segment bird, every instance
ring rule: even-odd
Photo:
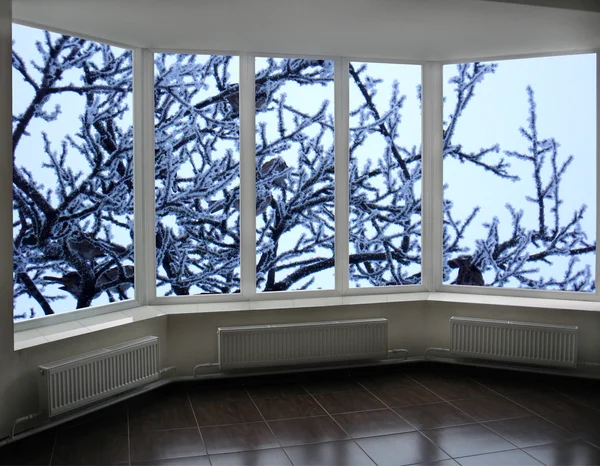
[[[271,192],[268,189],[265,188],[261,189],[257,189],[256,200],[256,216],[263,214],[267,209],[271,203],[273,199]],[[236,210],[239,210],[240,206],[239,198],[234,200],[233,205]]]
[[[266,86],[261,85],[260,83],[255,83],[255,111],[258,112],[264,110],[264,105],[268,102],[269,94],[266,89]],[[239,90],[239,86],[237,85],[231,87],[237,89],[225,97],[231,108],[230,118],[237,118],[239,115],[240,106],[239,102],[240,98]]]
[[[93,242],[80,232],[78,232],[73,235],[73,237],[68,239],[67,243],[70,249],[86,260],[92,260],[98,257],[101,257],[106,255],[104,251],[100,248]]]
[[[51,276],[44,276],[43,279],[54,283],[61,284],[60,289],[68,292],[78,298],[82,292],[82,280],[80,274],[75,271],[71,271],[61,277]],[[123,294],[132,286],[131,280],[134,273],[134,266],[130,265],[122,266],[124,278],[129,281],[120,281],[112,287],[104,291],[115,290]],[[121,266],[117,266],[102,272],[96,281],[96,287],[99,288],[109,283],[119,279]],[[97,292],[95,297],[101,294]]]
[[[453,268],[459,268],[455,284],[459,285],[476,286],[484,286],[485,284],[482,273],[477,266],[472,264],[472,256],[468,255],[462,255],[448,261],[448,265]]]
[[[70,293],[76,297],[79,297],[82,291],[82,284],[81,277],[79,273],[75,271],[72,271],[67,273],[61,277],[51,276],[44,276],[43,279],[51,282],[61,284],[60,289],[66,291]]]
[[[134,274],[134,265],[127,265],[125,266],[116,266],[107,270],[100,275],[96,281],[96,287],[100,288],[108,283],[118,280],[122,271],[125,281],[120,281],[105,291],[111,290],[115,290],[121,294],[124,295],[127,290],[132,286],[131,280]]]
[[[262,179],[264,179],[266,184],[271,184],[282,189],[286,189],[286,182],[288,166],[283,158],[278,156],[269,160],[262,165],[259,172]]]

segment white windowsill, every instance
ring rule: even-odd
[[[490,305],[496,306],[585,311],[600,311],[600,302],[497,296],[456,293],[424,293],[384,294],[323,298],[231,302],[149,306],[145,306],[93,316],[33,329],[26,329],[15,332],[14,350],[16,351],[114,327],[163,316],[174,315],[247,311],[251,310],[296,309],[315,307],[323,307],[400,302],[437,302]]]

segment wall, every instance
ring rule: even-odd
[[[431,347],[449,347],[449,319],[453,316],[465,316],[483,318],[558,324],[579,326],[579,342],[578,353],[578,360],[590,362],[600,363],[600,312],[551,309],[545,309],[511,306],[497,306],[489,305],[437,302],[428,302],[425,307],[423,323],[424,333],[423,337]]]
[[[217,361],[217,330],[219,326],[286,323],[383,317],[389,319],[389,348],[408,348],[412,355],[420,356],[426,347],[423,324],[423,316],[424,304],[420,302],[404,302],[402,303],[386,303],[287,310],[250,311],[198,314],[186,314],[175,316],[169,316],[168,328],[169,344],[168,365],[177,366],[177,375],[191,375],[195,364]]]
[[[451,303],[395,303],[282,310],[177,315],[123,326],[73,338],[14,353],[12,327],[12,249],[12,212],[8,201],[11,197],[11,77],[10,52],[11,0],[0,0],[0,115],[0,200],[0,264],[0,310],[0,362],[0,439],[9,435],[15,418],[37,411],[37,365],[108,345],[151,334],[161,337],[163,366],[176,365],[179,375],[189,375],[196,364],[217,361],[216,330],[219,325],[238,325],[258,323],[276,323],[375,317],[387,317],[390,321],[390,348],[407,348],[412,356],[419,356],[427,346],[448,346],[448,318],[455,314],[579,325],[581,330],[580,359],[600,363],[600,313]],[[560,44],[579,44],[580,48],[600,45],[600,15],[589,13],[584,15],[572,14],[566,16],[566,24],[582,26],[570,36],[568,30],[544,32],[551,35],[551,45],[530,35],[529,47],[541,49],[545,46],[560,50]],[[338,21],[339,35],[319,29],[313,37],[304,30],[303,38],[291,46],[308,54],[321,44],[330,44],[328,52],[348,55],[343,49],[353,45],[344,41],[349,35]],[[372,55],[376,48],[368,42],[368,36],[377,36],[377,14],[384,15],[388,10],[399,15],[399,1],[377,0],[383,8],[370,16],[372,27],[357,31],[350,30],[351,40],[356,37],[362,38],[357,54]],[[492,21],[490,27],[503,31],[506,41],[492,50],[516,53],[523,38],[516,34],[507,34],[500,23]],[[393,16],[384,26],[390,35],[372,39],[384,42],[392,55],[397,48],[399,30]],[[82,14],[80,4],[68,6],[69,2],[19,2],[22,14],[28,8],[44,13],[41,5],[61,4],[70,8],[72,14]],[[250,45],[263,50],[276,47],[279,42],[274,40],[275,34],[257,39]],[[562,27],[558,13],[543,10],[535,19]],[[229,30],[237,29],[241,38],[233,37],[232,49],[239,50],[250,28],[229,26]],[[108,7],[99,14],[111,14],[116,25],[120,21],[129,28],[127,15],[117,15]],[[454,52],[475,53],[483,41],[470,41],[467,48]],[[141,14],[135,25],[127,31],[150,30],[145,24]],[[438,50],[430,47],[437,41],[431,41],[422,51],[434,58]],[[204,30],[195,23],[202,17],[188,14],[186,19],[193,22],[196,33]],[[238,10],[230,10],[228,14],[239,21],[246,17]],[[227,11],[219,11],[224,2],[212,2],[216,14],[226,15]],[[96,15],[87,15],[91,26],[101,23]],[[103,2],[118,9],[121,0]],[[66,16],[57,10],[52,17],[57,21]],[[411,20],[418,33],[422,34],[420,22]],[[219,21],[204,16],[203,21],[219,25]],[[485,10],[478,10],[479,17],[485,18]],[[334,20],[337,10],[328,10]],[[469,1],[461,0],[456,3],[466,6]],[[479,28],[485,31],[487,24],[479,23]],[[163,32],[166,41],[171,31]],[[168,9],[172,2],[162,2]],[[421,49],[417,47],[410,53],[417,53]],[[461,33],[468,28],[455,28]],[[491,7],[500,10],[497,3]],[[367,16],[370,10],[361,10]],[[317,3],[330,5],[330,1]],[[437,1],[439,5],[450,3]],[[530,12],[523,7],[522,13]],[[281,22],[278,26],[286,30]],[[527,27],[535,31],[528,22]]]

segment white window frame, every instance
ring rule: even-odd
[[[442,147],[443,119],[443,66],[465,62],[506,60],[596,53],[597,108],[596,161],[596,239],[600,230],[600,54],[599,49],[475,58],[430,62],[397,59],[391,60],[363,57],[342,57],[235,52],[220,50],[194,50],[146,49],[21,21],[12,21],[17,24],[104,43],[133,51],[134,195],[134,220],[135,282],[134,299],[15,322],[14,331],[21,331],[149,305],[174,305],[249,302],[251,307],[266,301],[294,301],[309,307],[318,302],[320,306],[330,298],[361,297],[362,302],[381,302],[383,295],[406,295],[406,299],[422,300],[428,294],[449,294],[459,301],[461,295],[466,296],[548,299],[600,302],[599,288],[593,293],[459,286],[442,284],[442,234],[443,216],[442,207],[443,173]],[[240,160],[241,212],[247,212],[241,218],[241,292],[237,294],[160,297],[156,295],[156,273],[154,183],[154,53],[169,53],[238,56],[240,65]],[[256,292],[256,265],[255,244],[256,240],[255,195],[255,124],[254,93],[255,59],[259,57],[288,57],[333,60],[335,67],[334,91],[335,145],[335,288],[331,290]],[[421,285],[349,288],[349,189],[348,180],[349,152],[349,90],[348,67],[350,62],[381,63],[416,65],[422,66],[422,230]],[[600,254],[596,253],[596,284],[600,277]]]

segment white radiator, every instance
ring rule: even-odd
[[[333,321],[290,324],[225,327],[218,328],[218,340],[219,362],[221,370],[317,363],[328,362],[388,358],[388,320],[381,318],[376,319]]]
[[[147,383],[159,379],[159,339],[153,335],[59,361],[39,366],[42,377],[40,385],[40,409],[46,409],[49,416],[54,416]]]
[[[454,317],[450,318],[451,340],[451,354],[457,357],[466,357],[541,365],[571,367],[575,367],[577,363],[577,326],[568,326],[460,317]]]

